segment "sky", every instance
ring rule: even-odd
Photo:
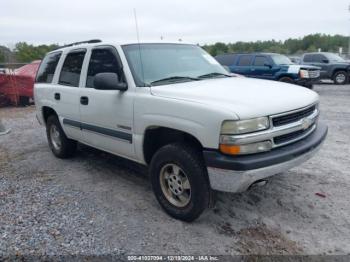
[[[137,37],[134,15],[134,7],[136,10],[140,41],[170,41],[182,41],[191,43],[208,44],[219,42],[227,42],[266,40],[284,40],[291,37],[295,38],[314,33],[338,34],[349,35],[350,31],[350,15],[349,8],[350,0],[200,0],[126,0],[61,0],[57,1],[47,0],[1,0],[0,9],[0,45],[10,46],[19,41],[25,41],[32,44],[48,44],[52,43],[65,44],[72,42],[90,39],[101,39],[105,41],[122,42],[136,41]]]

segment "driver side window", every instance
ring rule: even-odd
[[[116,53],[112,48],[103,48],[97,49],[92,50],[91,56],[88,68],[86,84],[86,87],[90,88],[94,88],[94,78],[96,74],[101,73],[117,73],[120,82],[125,82],[124,75],[123,77],[122,67],[117,58]]]

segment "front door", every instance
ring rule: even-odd
[[[329,66],[330,68],[329,62],[326,56],[322,54],[313,54],[312,57],[312,61],[311,65],[316,66],[321,68],[320,75],[321,78],[328,78]]]
[[[118,74],[120,81],[126,81],[123,72],[120,59],[117,51],[114,47],[108,46],[101,46],[92,49],[90,53],[90,58],[86,70],[86,80],[80,88],[80,113],[81,125],[83,136],[82,141],[97,148],[110,152],[114,154],[133,157],[134,153],[132,130],[133,128],[133,99],[134,94],[131,89],[126,91],[112,90],[100,90],[94,89],[94,78],[96,74],[109,72]]]
[[[274,73],[276,70],[277,69],[273,68],[273,65],[266,56],[263,56],[257,55],[255,58],[251,68],[251,77],[263,79],[274,79]]]

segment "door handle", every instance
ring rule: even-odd
[[[80,103],[83,105],[88,105],[89,101],[88,97],[84,96],[80,97]]]
[[[60,93],[55,93],[54,96],[55,101],[56,100],[60,100]]]

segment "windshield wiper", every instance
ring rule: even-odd
[[[193,77],[185,76],[170,76],[172,77],[167,77],[162,79],[156,80],[151,82],[150,85],[151,85],[161,82],[168,82],[166,81],[172,82],[183,81],[181,80],[197,81],[201,79]]]
[[[208,78],[220,76],[231,77],[230,75],[222,73],[214,72],[212,73],[210,73],[198,76],[198,78]]]

